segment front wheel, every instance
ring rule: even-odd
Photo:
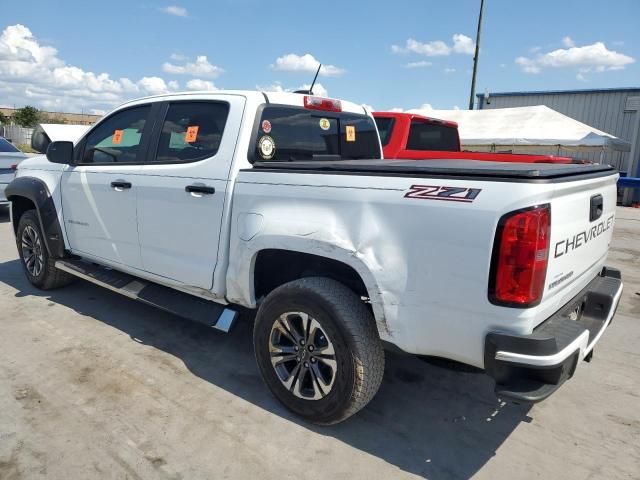
[[[364,407],[375,395],[381,383],[384,370],[384,351],[371,313],[358,295],[340,283],[328,278],[312,277],[297,280],[278,287],[268,295],[258,311],[254,331],[254,345],[257,362],[264,381],[276,397],[291,411],[314,423],[327,425],[343,421]]]
[[[47,250],[37,214],[35,210],[29,210],[20,217],[16,234],[16,240],[18,251],[23,269],[30,283],[39,288],[45,290],[52,289],[64,286],[72,282],[76,278],[69,274],[56,268],[55,265],[55,259],[51,258]]]

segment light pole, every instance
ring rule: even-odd
[[[473,110],[474,106],[475,86],[478,61],[480,45],[481,27],[483,14],[484,4],[484,0],[481,0],[480,10],[478,20],[476,40],[473,69],[471,87],[469,102],[469,110]]]

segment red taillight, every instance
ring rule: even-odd
[[[342,110],[341,104],[340,100],[331,99],[313,96],[304,96],[304,107],[308,109],[328,111],[335,112],[341,112]]]
[[[510,213],[501,218],[499,223],[494,246],[489,288],[489,298],[492,303],[500,305],[516,307],[531,307],[540,303],[544,288],[548,259],[550,232],[550,205],[544,205]]]

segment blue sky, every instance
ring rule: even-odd
[[[107,2],[26,0],[22,2],[5,2],[2,8],[0,46],[0,105],[32,105],[57,111],[103,111],[128,98],[177,89],[228,88],[298,88],[311,82],[313,58],[330,66],[318,81],[329,95],[371,105],[376,109],[415,108],[425,104],[444,109],[467,107],[479,0],[395,1],[260,2],[253,0],[187,1],[113,0]],[[640,34],[636,23],[640,15],[640,0],[594,1],[540,1],[486,0],[477,92],[640,86]]]

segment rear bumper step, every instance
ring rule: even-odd
[[[590,361],[594,347],[612,320],[618,305],[623,288],[620,271],[606,267],[581,292],[555,314],[537,327],[531,335],[516,335],[497,332],[490,332],[485,339],[485,370],[496,382],[495,392],[499,397],[521,402],[537,402],[543,400],[553,393],[568,379],[572,377],[578,364],[582,360]]]
[[[236,320],[237,312],[222,305],[194,296],[105,267],[76,259],[57,260],[55,266],[59,269],[113,291],[176,315],[205,325],[226,332],[230,330]]]

